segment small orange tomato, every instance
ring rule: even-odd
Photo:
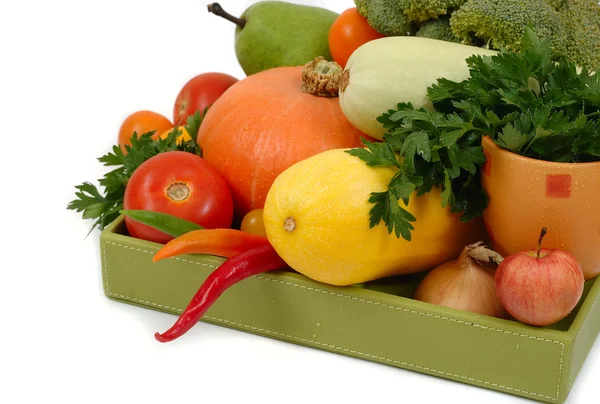
[[[174,125],[164,116],[155,112],[144,110],[131,113],[123,122],[119,130],[118,143],[122,150],[125,151],[125,145],[131,145],[130,139],[135,131],[140,138],[143,134],[153,131],[156,133],[163,133],[164,131],[172,129]]]
[[[266,233],[263,218],[263,209],[254,209],[247,213],[242,220],[240,230],[244,232],[265,237],[266,237]]]
[[[370,41],[384,37],[369,25],[366,19],[358,13],[357,8],[350,8],[341,13],[334,22],[330,29],[328,38],[330,51],[335,62],[344,68],[351,54],[360,46]]]

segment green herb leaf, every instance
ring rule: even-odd
[[[511,123],[507,123],[503,128],[496,141],[498,145],[509,150],[513,152],[518,152],[529,140],[529,136],[518,131]]]
[[[444,176],[444,180],[441,193],[442,207],[446,207],[447,206],[452,205],[452,201],[453,197],[451,177],[449,171],[445,169]]]
[[[415,156],[417,155],[426,161],[430,161],[431,157],[431,149],[429,144],[429,140],[427,132],[421,131],[411,133],[406,139],[399,153],[404,156],[404,169],[407,174],[412,175],[416,174],[415,165]]]
[[[411,238],[411,232],[414,228],[411,223],[416,220],[413,215],[400,206],[398,199],[393,192],[384,192],[372,193],[369,202],[375,204],[370,212],[370,227],[375,227],[383,220],[386,225],[387,230],[390,235],[393,231],[397,237],[402,237],[410,242]]]
[[[366,148],[356,148],[347,150],[348,153],[361,159],[366,162],[367,165],[372,166],[394,166],[399,167],[399,163],[390,145],[384,142],[371,142],[363,138],[362,141]]]
[[[202,114],[198,111],[188,116],[186,123],[184,127],[194,142],[197,145],[196,139],[197,141],[197,134],[199,130],[201,124],[208,111],[206,107]]]

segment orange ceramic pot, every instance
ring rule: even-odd
[[[489,196],[489,204],[484,213],[484,221],[490,242],[494,249],[504,256],[526,249],[535,249],[541,228],[545,227],[549,230],[543,241],[544,248],[561,249],[566,250],[575,256],[582,266],[586,279],[590,279],[600,273],[600,162],[586,163],[555,163],[523,157],[499,147],[489,137],[484,137],[482,143],[487,160],[483,168],[482,183]]]

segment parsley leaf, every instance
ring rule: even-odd
[[[394,166],[399,167],[400,165],[391,146],[387,143],[375,142],[371,142],[365,139],[360,139],[365,147],[366,148],[357,148],[348,150],[350,154],[360,158],[370,166]]]
[[[507,123],[503,128],[501,132],[497,138],[497,144],[509,150],[514,152],[518,152],[529,140],[529,136],[527,134],[523,134],[510,123]]]
[[[414,175],[416,173],[415,164],[415,156],[419,156],[426,161],[431,161],[431,149],[429,143],[428,133],[424,131],[418,131],[410,134],[403,143],[400,154],[404,156],[404,171],[410,175]]]
[[[369,202],[375,204],[370,212],[370,223],[372,228],[382,220],[386,223],[387,229],[390,234],[394,231],[397,238],[401,236],[405,239],[411,241],[411,231],[415,229],[411,223],[416,220],[412,214],[400,206],[398,199],[393,192],[377,192],[370,195]]]

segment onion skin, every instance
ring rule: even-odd
[[[496,294],[495,285],[495,274],[493,269],[480,263],[471,256],[473,246],[468,246],[463,251],[459,259],[447,262],[437,267],[427,274],[418,287],[413,298],[421,301],[456,309],[501,318],[506,318],[507,314]],[[478,248],[486,248],[474,245]]]
[[[467,283],[464,276],[456,268],[456,261],[452,261],[447,263],[443,264],[432,271],[425,277],[419,286],[415,294],[415,299],[426,302],[446,307],[502,318],[506,317],[506,312],[496,296],[493,272],[486,270],[477,275],[478,285],[469,282],[472,288],[470,291],[463,290]]]
[[[556,250],[540,249],[539,254],[534,250],[522,251],[509,256],[501,263],[496,272],[495,281],[498,297],[507,311],[518,321],[535,326],[546,326],[556,323],[568,315],[578,303],[583,293],[584,285],[584,275],[580,263],[569,253],[562,250]]]

